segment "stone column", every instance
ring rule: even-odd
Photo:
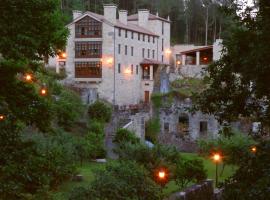
[[[153,78],[153,65],[150,65],[150,79],[152,82]]]
[[[196,65],[200,65],[200,51],[197,51],[196,54]]]
[[[182,56],[182,65],[186,65],[186,55],[184,53]]]
[[[59,75],[60,71],[59,60],[57,58],[56,65],[56,73],[58,73]]]

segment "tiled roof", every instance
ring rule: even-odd
[[[213,46],[211,45],[209,46],[202,47],[198,48],[195,48],[191,50],[183,51],[179,53],[183,54],[192,53],[194,52],[206,50],[211,49],[213,49]]]
[[[101,15],[88,11],[83,14],[83,15],[87,14],[91,15],[101,21],[105,22],[109,24],[111,24],[116,27],[129,30],[150,35],[154,36],[158,36],[156,37],[160,36],[146,29],[135,24],[129,23],[127,23],[127,25],[122,23],[118,20],[117,19],[115,24],[114,24],[111,22],[105,19],[103,15]],[[77,19],[79,19],[78,17]],[[76,19],[75,20],[76,22]]]
[[[143,59],[143,61],[139,64],[143,64],[158,65],[169,65],[167,64],[156,60],[148,59]]]
[[[159,20],[164,21],[170,23],[170,21],[164,18],[162,18],[156,15],[150,14],[149,15],[149,20]],[[128,16],[128,21],[137,21],[138,19],[138,14],[135,14]]]

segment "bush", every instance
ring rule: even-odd
[[[70,90],[66,89],[62,89],[60,95],[57,97],[59,98],[55,103],[55,108],[56,118],[58,125],[66,129],[69,129],[72,125],[82,114],[84,106],[83,105],[80,97],[74,92]]]
[[[177,162],[176,167],[174,174],[174,179],[177,185],[179,185],[182,189],[188,185],[189,183],[196,182],[200,182],[206,179],[207,177],[206,170],[205,170],[203,165],[203,161],[199,159],[193,159],[191,160],[182,158]]]
[[[118,144],[128,143],[135,144],[140,142],[140,139],[137,137],[136,137],[135,133],[130,131],[126,129],[119,129],[116,133],[116,134],[113,141],[114,142]]]
[[[88,115],[89,113],[90,120],[96,120],[100,122],[109,122],[111,118],[112,112],[112,110],[110,106],[100,101],[96,101],[96,102],[89,106],[88,111]]]
[[[151,100],[155,108],[158,109],[162,106],[163,94],[157,93],[153,93],[151,97]]]
[[[75,190],[73,192],[73,198],[70,198],[70,200],[74,199],[78,196],[80,200],[96,200],[100,199],[121,200],[133,199],[155,200],[162,199],[161,189],[150,177],[152,176],[143,167],[131,161],[126,161],[113,164],[111,163],[107,164],[105,170],[100,170],[96,172],[95,176],[95,180],[91,183],[89,191],[79,190],[80,194],[85,198],[80,198],[80,196],[74,194]]]
[[[155,119],[150,119],[150,120],[146,122],[145,135],[145,139],[149,141],[150,141],[155,144],[156,142],[157,144],[158,139],[158,135],[160,131],[160,122],[158,118],[153,118]]]
[[[179,160],[180,156],[179,152],[174,148],[164,146],[160,145],[157,145],[152,148],[150,148],[143,144],[138,143],[136,144],[132,144],[126,143],[116,150],[121,160],[126,160],[135,161],[141,165],[142,165],[151,172],[155,169],[159,168],[160,167],[164,167],[173,168],[173,167],[178,160]]]
[[[106,134],[104,132],[104,126],[103,124],[99,122],[94,120],[93,122],[92,120],[89,126],[89,131],[94,133],[97,134],[102,135]]]
[[[199,143],[200,152],[204,155],[208,157],[214,152],[220,152],[223,156],[223,162],[227,164],[229,164],[238,165],[238,164],[246,153],[249,152],[251,147],[257,143],[250,137],[240,133],[236,133],[231,136],[232,137],[228,137],[221,135],[219,138],[211,140],[200,140]]]
[[[255,154],[251,152],[247,152],[247,154],[243,155],[240,161],[238,170],[236,172],[229,180],[227,180],[223,186],[224,190],[222,197],[225,200],[237,199],[238,200],[264,200],[269,199],[270,174],[270,140],[260,142],[257,146],[257,150]]]
[[[105,158],[106,156],[106,152],[104,142],[104,134],[98,134],[91,132],[89,132],[86,136],[85,138],[87,147],[86,145],[86,147],[88,156],[91,159]]]

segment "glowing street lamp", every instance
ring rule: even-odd
[[[159,171],[158,174],[159,179],[163,179],[167,176],[166,175],[165,171]]]
[[[221,162],[222,158],[220,154],[219,153],[215,153],[212,157],[212,158],[216,165],[216,188],[218,184],[218,164]]]
[[[40,95],[42,96],[46,96],[48,92],[46,88],[44,87],[43,86],[40,90]]]
[[[5,118],[5,116],[1,114],[0,115],[0,121],[3,121]]]
[[[251,147],[251,151],[252,153],[256,153],[257,150],[256,146],[252,146],[254,147]]]
[[[169,179],[169,175],[167,169],[163,168],[162,168],[155,170],[155,177],[156,177],[155,179],[157,183],[164,187],[167,183]]]
[[[30,74],[28,73],[27,72],[24,76],[25,81],[28,82],[32,82],[33,78],[34,77]]]
[[[64,51],[61,55],[62,58],[66,58],[67,56],[65,52]]]

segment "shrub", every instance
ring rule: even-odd
[[[153,104],[156,109],[160,108],[162,106],[163,94],[157,93],[153,93],[151,97],[151,100]]]
[[[239,163],[239,167],[235,174],[231,178],[227,180],[223,186],[224,190],[222,197],[222,199],[227,200],[235,199],[240,200],[264,200],[269,199],[270,172],[270,140],[260,142],[257,146],[257,150],[255,154],[251,152],[247,152],[247,154],[243,155]]]
[[[237,165],[241,160],[244,155],[249,151],[250,151],[251,146],[255,145],[256,143],[251,137],[244,135],[240,133],[235,133],[230,137],[226,137],[222,135],[219,138],[210,140],[200,140],[199,143],[200,152],[204,155],[208,157],[214,152],[221,152],[224,158],[223,157],[223,162],[227,164],[232,164]]]
[[[96,172],[95,176],[95,180],[91,183],[90,188],[87,192],[83,190],[78,191],[86,198],[82,198],[82,200],[91,199],[95,200],[102,199],[119,200],[134,199],[155,200],[162,199],[161,188],[150,178],[151,176],[148,171],[141,166],[131,161],[125,161],[127,162],[111,163],[107,164],[105,170],[100,170]],[[73,197],[77,197],[81,198],[73,193]]]
[[[100,122],[109,122],[111,118],[112,112],[112,110],[110,106],[100,101],[96,101],[96,102],[89,106],[88,111],[89,116],[91,120],[96,120]]]
[[[191,160],[182,158],[177,162],[176,167],[174,174],[174,179],[177,185],[178,185],[182,188],[186,187],[189,183],[196,182],[200,182],[206,179],[207,178],[206,171],[204,168],[203,163],[203,161],[199,159],[193,159]]]
[[[95,121],[91,121],[91,123],[89,125],[89,131],[95,133],[95,134],[104,135],[104,126],[103,124],[99,122],[94,120]]]
[[[86,141],[86,145],[87,153],[90,159],[106,158],[106,152],[104,144],[104,134],[98,134],[91,132],[90,132],[86,135],[85,139]]]
[[[115,137],[113,141],[114,142],[118,144],[126,143],[130,143],[135,144],[140,142],[140,139],[137,137],[136,137],[135,133],[130,131],[126,129],[119,129],[116,133]]]
[[[82,103],[81,98],[74,92],[70,90],[66,89],[62,89],[60,95],[57,97],[59,98],[55,103],[55,107],[56,119],[59,125],[64,128],[67,129],[72,126],[72,125],[82,114],[83,109],[84,107]]]
[[[151,141],[153,143],[157,143],[158,139],[158,135],[160,131],[160,122],[158,118],[153,118],[155,119],[150,119],[150,120],[146,122],[145,135],[145,139]]]

